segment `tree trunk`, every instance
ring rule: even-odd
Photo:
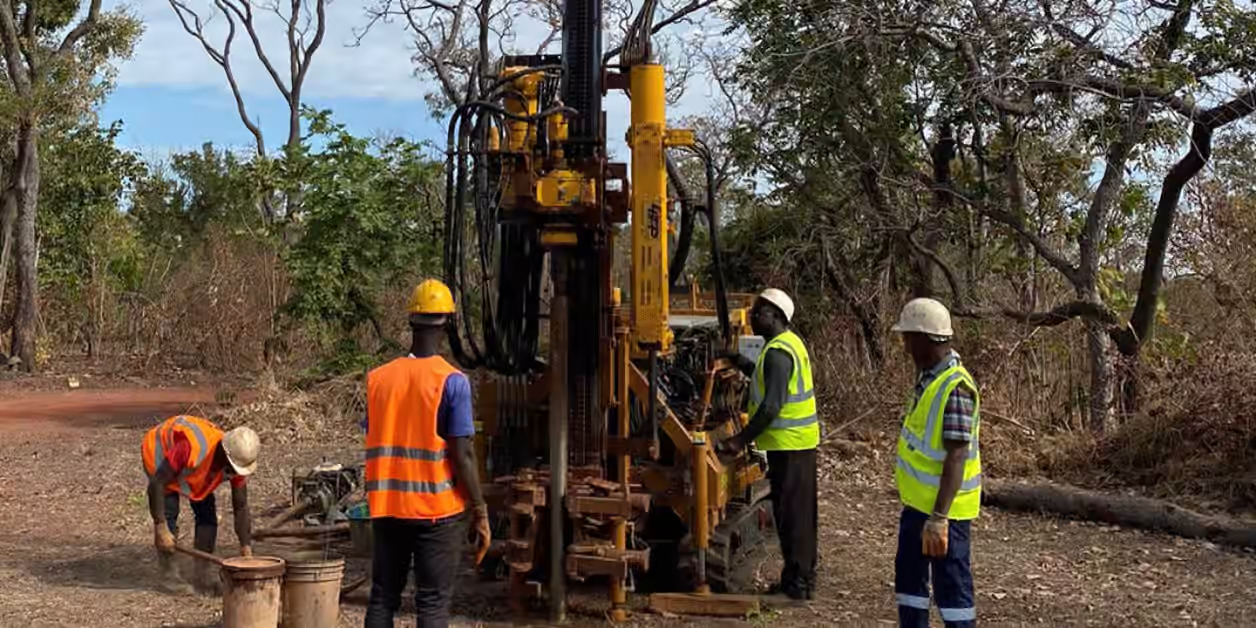
[[[29,372],[34,370],[39,318],[36,226],[40,177],[38,157],[38,131],[33,120],[24,120],[19,124],[16,163],[12,173],[12,188],[16,198],[17,216],[15,227],[17,262],[17,307],[12,339],[12,355],[21,358],[23,369]]]
[[[1172,503],[1143,497],[1103,494],[1067,486],[1048,484],[1027,484],[994,482],[983,488],[983,501],[988,505],[1010,510],[1036,513],[1045,512],[1086,520],[1168,533],[1188,538],[1205,539],[1218,543],[1241,547],[1256,547],[1256,528],[1226,517],[1205,515],[1188,510]]]
[[[14,238],[14,227],[17,215],[16,197],[11,187],[5,186],[4,190],[0,195],[0,247],[0,316],[3,315],[8,282],[8,274],[13,250]],[[8,330],[8,320],[0,319],[0,335]]]
[[[1089,408],[1090,428],[1094,433],[1102,433],[1114,426],[1113,396],[1115,375],[1114,356],[1111,349],[1112,341],[1104,324],[1098,321],[1087,320],[1086,329],[1091,375]]]

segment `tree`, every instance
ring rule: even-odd
[[[33,370],[39,320],[37,218],[40,185],[40,136],[47,126],[79,119],[110,87],[108,71],[112,60],[128,57],[142,30],[139,21],[122,11],[101,12],[101,0],[91,0],[83,17],[74,23],[81,6],[76,1],[43,5],[30,0],[20,3],[4,0],[0,4],[0,45],[3,49],[11,116],[15,127],[15,150],[8,164],[4,207],[15,213],[13,221],[17,269],[17,302],[11,353],[21,358],[24,369]]]
[[[400,21],[414,40],[415,53],[412,58],[419,72],[433,79],[436,88],[427,95],[428,107],[438,115],[447,114],[459,105],[477,99],[495,79],[501,57],[511,54],[546,54],[560,39],[564,3],[558,0],[457,0],[450,2],[431,0],[377,0],[367,7],[368,24],[360,31],[359,38],[366,36],[376,24]],[[603,60],[609,61],[620,53],[623,40],[638,6],[631,0],[610,0],[602,5],[604,29],[611,35]],[[669,14],[652,28],[655,34],[669,26],[688,20],[712,4],[715,0],[690,0],[676,7],[661,6]],[[669,96],[676,99],[682,93],[688,67],[683,56],[669,67]],[[535,40],[519,43],[517,36],[521,24],[541,27],[544,34]],[[654,48],[665,56],[669,43],[661,43]],[[669,42],[674,47],[680,42]]]
[[[263,131],[249,115],[241,89],[235,76],[231,55],[238,27],[242,26],[250,40],[256,57],[266,70],[288,107],[288,127],[284,149],[285,154],[298,150],[301,140],[302,93],[311,63],[324,38],[326,26],[326,0],[294,0],[286,5],[274,0],[213,0],[210,16],[204,19],[183,0],[168,0],[185,31],[199,42],[210,59],[221,68],[231,90],[241,121],[254,137],[256,153],[262,161],[268,157]],[[285,29],[286,77],[281,74],[261,41],[258,17],[268,13],[275,15]],[[222,16],[227,24],[227,32],[220,47],[211,42],[205,30],[214,16]],[[260,212],[269,224],[279,217],[270,193],[258,197]],[[284,194],[283,218],[298,213],[301,204],[300,195]]]
[[[757,99],[782,103],[787,116],[769,141],[785,147],[784,173],[814,196],[818,178],[857,176],[880,233],[899,241],[892,256],[916,269],[916,292],[930,292],[935,273],[947,280],[956,314],[971,316],[999,316],[1034,325],[1058,325],[1077,317],[1085,320],[1090,356],[1090,418],[1093,429],[1103,430],[1114,418],[1115,349],[1134,360],[1153,329],[1167,243],[1182,187],[1207,160],[1212,131],[1249,115],[1256,106],[1250,84],[1256,61],[1246,49],[1225,43],[1256,33],[1256,19],[1227,0],[1148,5],[1050,2],[992,8],[983,0],[922,4],[877,1],[831,6],[806,3],[784,7],[773,0],[740,3],[734,15],[754,41],[745,68],[747,78],[761,82]],[[1135,240],[1120,227],[1140,225],[1140,217],[1117,220],[1122,212],[1145,212],[1150,230],[1136,248],[1145,252],[1138,297],[1127,314],[1114,308],[1112,276]],[[1186,156],[1167,173],[1156,208],[1139,202],[1143,183],[1131,180],[1130,171],[1146,176],[1159,169],[1158,156],[1182,144],[1185,122],[1193,126]],[[1014,304],[1001,299],[981,275],[1002,268],[1017,294]],[[1073,296],[1048,308],[1037,308],[1044,294],[1053,295],[1058,285]],[[889,190],[896,211],[878,211]],[[842,77],[826,86],[807,76]],[[851,225],[849,210],[829,214]],[[1054,272],[1054,279],[1038,273],[1040,263]],[[956,255],[950,243],[962,243],[963,255]]]
[[[202,241],[211,225],[223,227],[230,232],[260,233],[264,226],[256,210],[261,187],[253,165],[229,150],[215,148],[211,143],[206,143],[197,151],[173,155],[168,164],[153,165],[145,176],[136,181],[130,214],[145,242],[150,246],[172,252],[187,251]]]
[[[442,187],[442,163],[427,157],[424,146],[401,138],[382,143],[352,136],[326,112],[307,112],[311,134],[323,148],[316,151],[303,150],[287,157],[304,199],[300,238],[284,257],[294,286],[284,310],[298,321],[333,324],[344,339],[360,326],[369,323],[378,341],[385,342],[388,336],[376,311],[377,298],[418,269],[435,270],[439,265],[441,230],[439,191]]]
[[[122,127],[119,121],[106,128],[84,125],[44,145],[41,158],[48,181],[41,193],[42,210],[39,215],[41,272],[39,281],[60,305],[58,325],[83,339],[88,357],[94,357],[99,344],[99,335],[105,320],[107,296],[117,290],[135,290],[139,282],[139,267],[143,254],[130,222],[121,210],[122,195],[146,170],[135,154],[117,148],[115,141]]]
[[[238,29],[242,26],[250,41],[256,57],[265,69],[288,106],[288,127],[284,150],[295,150],[301,139],[302,91],[314,56],[322,44],[326,27],[326,0],[296,0],[285,5],[275,0],[256,2],[252,0],[213,0],[210,15],[204,19],[183,0],[168,0],[185,31],[199,42],[210,59],[222,69],[233,95],[241,121],[254,137],[257,155],[265,157],[267,153],[263,132],[249,114],[233,68],[231,55]],[[287,72],[283,76],[262,44],[258,21],[259,13],[275,15],[285,28]],[[219,15],[227,22],[227,32],[220,46],[212,43],[206,29],[212,19]]]

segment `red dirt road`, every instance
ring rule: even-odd
[[[51,429],[71,429],[91,427],[132,427],[150,424],[162,418],[184,413],[202,413],[216,408],[215,389],[207,387],[179,387],[175,388],[136,388],[132,389],[45,391],[26,393],[19,397],[0,400],[0,432],[24,431],[36,428],[45,432]]]

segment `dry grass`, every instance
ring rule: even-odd
[[[242,405],[230,408],[217,415],[214,420],[226,428],[244,425],[252,427],[267,444],[284,445],[303,442],[340,443],[352,440],[361,433],[359,422],[365,415],[364,405],[364,392],[360,381],[353,378],[338,378],[317,385],[306,391],[286,391],[275,388],[262,390],[256,399]]]

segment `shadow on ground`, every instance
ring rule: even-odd
[[[156,555],[152,547],[128,545],[101,550],[95,547],[68,548],[63,546],[31,557],[25,565],[27,571],[49,585],[79,587],[110,590],[148,590],[161,592],[161,579]],[[191,559],[176,555],[175,559],[180,575],[186,580],[190,579],[192,568]]]

